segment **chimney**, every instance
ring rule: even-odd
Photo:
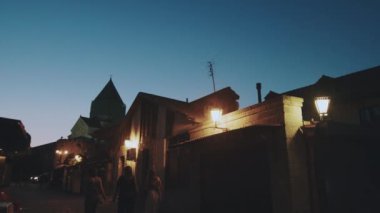
[[[261,103],[262,102],[261,93],[261,83],[256,83],[256,86],[258,98],[258,102]]]

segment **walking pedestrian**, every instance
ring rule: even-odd
[[[115,201],[117,197],[118,199],[117,203],[118,207],[118,213],[134,213],[135,204],[136,200],[136,195],[137,193],[135,181],[133,174],[132,169],[129,165],[123,169],[123,171],[122,175],[118,178],[116,189],[113,197],[113,201]]]
[[[148,190],[146,199],[145,204],[145,213],[157,213],[159,212],[160,204],[162,197],[162,191],[161,189],[162,185],[161,180],[157,174],[152,170],[149,173],[149,177]]]
[[[95,213],[98,205],[106,200],[106,198],[101,178],[98,176],[97,171],[94,167],[89,170],[89,175],[85,188],[85,213]]]

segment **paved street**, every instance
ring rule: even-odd
[[[84,212],[84,205],[83,207],[84,200],[83,196],[77,195],[41,187],[35,184],[29,184],[20,186],[12,185],[4,189],[5,192],[22,207],[22,212],[29,213],[80,213]],[[116,204],[111,202],[107,202],[106,204],[102,204],[98,209],[98,213],[109,213],[116,212]]]

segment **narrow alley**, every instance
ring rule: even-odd
[[[45,212],[48,213],[80,213],[84,212],[84,198],[82,195],[78,195],[64,192],[61,191],[43,187],[39,185],[35,184],[16,185],[12,184],[2,190],[15,202],[22,208],[22,212],[29,213],[41,213]],[[109,198],[108,201],[98,207],[98,213],[106,213],[116,212],[116,204],[111,201]]]

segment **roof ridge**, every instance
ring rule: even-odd
[[[230,86],[223,88],[214,92],[199,98],[189,103],[193,103],[207,98],[211,96],[213,96],[217,94],[222,93],[222,92],[227,90],[231,90],[233,91],[231,87]],[[238,97],[239,95],[235,93]]]
[[[371,67],[372,68],[367,68],[365,69],[352,72],[338,77],[336,77],[336,79],[340,79],[353,76],[355,75],[359,75],[366,72],[372,71],[376,71],[378,68],[380,72],[380,65],[377,66]]]
[[[146,96],[150,96],[156,98],[163,99],[171,101],[173,101],[181,103],[187,103],[187,102],[171,98],[170,98],[163,96],[153,94],[144,92],[140,92],[139,91],[138,96],[142,96],[142,97]]]

